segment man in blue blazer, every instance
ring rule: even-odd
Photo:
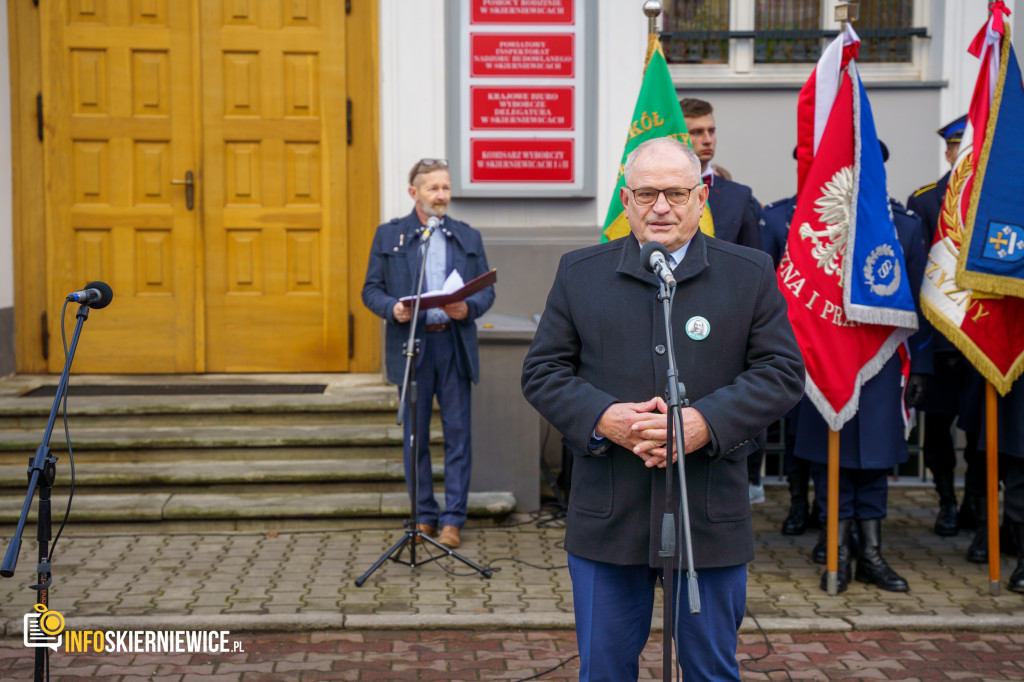
[[[663,515],[679,509],[679,485],[673,487],[674,500],[666,500],[665,468],[667,424],[665,401],[668,365],[666,331],[657,278],[642,266],[641,245],[656,241],[666,247],[678,282],[671,322],[677,369],[690,405],[682,409],[684,462],[693,552],[702,609],[699,616],[689,615],[687,590],[682,589],[675,633],[684,679],[740,680],[735,646],[746,603],[746,567],[754,552],[745,458],[756,449],[755,436],[797,402],[803,390],[804,368],[771,260],[765,253],[706,237],[697,229],[708,191],[700,182],[699,162],[691,147],[670,138],[658,138],[641,143],[626,160],[621,198],[632,234],[563,255],[533,342],[524,361],[523,395],[562,435],[573,456],[571,494],[567,514],[565,545],[573,587],[581,681],[638,679],[640,655],[649,636],[656,581],[665,560],[660,554]],[[675,557],[673,574],[686,568],[686,557]]]
[[[438,308],[420,311],[416,332],[420,350],[416,358],[417,402],[416,463],[419,483],[418,518],[419,530],[433,537],[441,527],[438,541],[452,548],[461,544],[460,530],[465,522],[471,470],[471,383],[479,382],[479,361],[475,321],[491,307],[495,296],[492,285],[460,301]],[[424,227],[432,216],[440,219],[439,226],[428,242],[423,291],[440,290],[449,274],[456,270],[466,282],[489,271],[480,233],[466,224],[446,215],[451,189],[448,162],[443,159],[421,159],[409,174],[409,194],[415,202],[414,210],[403,218],[396,218],[378,227],[373,241],[362,296],[365,306],[386,321],[386,370],[388,381],[402,386],[406,362],[403,350],[410,330],[411,310],[398,299],[414,294]],[[445,471],[445,508],[442,513],[434,497],[429,446],[429,431],[435,394],[439,403],[444,439]],[[410,415],[408,402],[404,418],[405,472],[411,493]]]

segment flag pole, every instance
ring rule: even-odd
[[[838,512],[839,502],[838,498],[839,478],[839,432],[833,429],[829,429],[828,440],[827,511],[826,526],[827,530],[826,559],[827,576],[826,581],[827,593],[831,596],[838,595]]]
[[[1000,595],[1000,546],[998,504],[998,412],[996,388],[991,381],[986,381],[986,488],[987,522],[990,593],[994,597]]]
[[[827,594],[834,596],[838,594],[838,547],[839,479],[839,432],[829,428],[828,445],[827,504],[826,533],[826,582]],[[857,18],[857,3],[844,2],[836,5],[834,9],[834,20],[840,23],[841,31],[845,31],[847,24]]]

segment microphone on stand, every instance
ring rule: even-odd
[[[676,287],[676,281],[668,260],[668,253],[666,247],[660,243],[652,241],[645,244],[641,250],[641,257],[644,268],[648,271],[653,273],[668,286],[672,287]]]
[[[440,219],[435,216],[431,216],[428,220],[426,225],[421,234],[420,239],[421,242],[427,242],[435,230],[439,227]]]
[[[98,309],[106,307],[112,301],[113,295],[111,287],[102,281],[95,281],[90,283],[82,290],[73,292],[67,296],[67,300],[77,302],[88,306],[94,309]]]

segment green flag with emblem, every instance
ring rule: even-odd
[[[650,35],[648,53],[642,83],[619,166],[617,180],[602,231],[601,243],[627,235],[630,231],[619,192],[624,185],[624,165],[629,154],[642,142],[659,137],[672,137],[690,145],[688,133],[674,85],[657,35]],[[706,206],[700,221],[700,229],[710,236],[714,235],[710,209]]]

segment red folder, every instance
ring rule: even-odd
[[[489,286],[493,285],[496,281],[496,269],[492,269],[466,283],[459,289],[452,293],[427,295],[421,295],[420,310],[441,307],[450,303],[461,301],[473,294]],[[412,307],[415,297],[407,296],[399,300],[408,308]]]

